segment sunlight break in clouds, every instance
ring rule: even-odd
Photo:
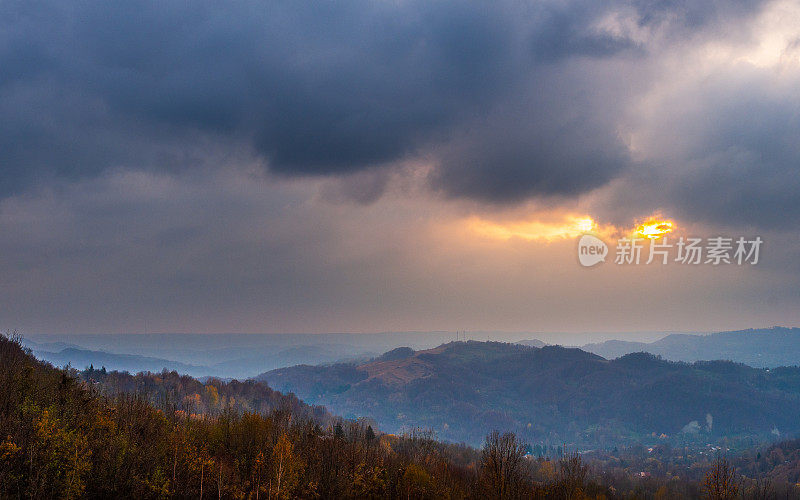
[[[504,222],[494,221],[477,216],[471,216],[463,222],[471,232],[482,237],[500,240],[508,240],[514,238],[519,238],[530,241],[539,240],[547,242],[559,239],[566,239],[575,238],[586,233],[590,233],[607,238],[612,238],[630,234],[632,237],[658,239],[674,231],[677,227],[673,220],[663,218],[660,214],[655,214],[645,218],[641,218],[628,229],[610,224],[599,224],[591,216],[567,214],[554,218],[542,217]]]
[[[573,238],[583,233],[591,231],[596,228],[596,224],[590,216],[566,215],[560,220],[552,221],[532,220],[503,223],[495,222],[475,216],[466,219],[465,223],[469,229],[478,235],[489,238],[505,240],[513,238],[521,238],[525,240],[543,240],[548,241],[559,239]]]
[[[649,218],[637,226],[635,230],[635,236],[651,239],[658,239],[673,231],[675,227],[674,221],[662,219],[661,217],[654,216]]]

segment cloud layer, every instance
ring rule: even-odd
[[[67,4],[45,0],[38,2],[4,2],[1,7],[0,148],[5,156],[0,193],[9,195],[53,177],[78,178],[95,175],[111,167],[150,168],[173,171],[221,160],[219,155],[249,156],[276,173],[287,175],[337,175],[419,161],[431,165],[430,185],[449,195],[499,202],[516,202],[538,195],[575,195],[603,185],[632,168],[628,146],[620,135],[620,120],[633,100],[652,83],[644,75],[667,53],[688,39],[697,44],[760,12],[759,2],[608,2],[462,2],[458,3],[345,1],[316,3],[241,1],[222,6],[213,2],[82,2]]]
[[[576,329],[647,328],[646,304],[667,301],[653,329],[756,326],[746,318],[798,322],[798,250],[791,237],[800,226],[800,9],[794,1],[626,1],[458,2],[341,0],[328,2],[232,1],[0,1],[0,300],[5,306],[0,327],[45,330],[150,330],[241,331],[436,328]],[[584,216],[621,226],[659,209],[685,228],[770,236],[763,264],[746,276],[708,271],[692,275],[609,274],[589,283],[575,264],[571,242],[485,241],[460,229],[469,217],[541,223],[544,217]],[[657,277],[664,287],[647,290]]]

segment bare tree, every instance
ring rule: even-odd
[[[516,498],[521,496],[524,489],[525,480],[528,476],[527,463],[525,457],[525,447],[513,433],[508,432],[501,435],[498,431],[493,431],[486,439],[481,458],[481,479],[487,494],[491,497],[499,499]]]
[[[561,459],[559,463],[559,485],[562,490],[563,498],[582,498],[588,472],[587,468],[584,464],[581,456],[576,452]]]
[[[769,500],[776,499],[777,495],[770,479],[766,477],[761,478],[756,480],[745,490],[744,495],[745,498],[755,500]]]
[[[715,500],[732,500],[738,495],[739,489],[739,481],[734,467],[724,458],[718,457],[712,464],[711,469],[707,472],[704,482],[704,488],[708,499]]]

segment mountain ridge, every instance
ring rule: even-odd
[[[746,364],[758,368],[773,368],[781,366],[794,366],[800,364],[800,328],[775,327],[763,329],[750,329],[719,332],[707,335],[671,334],[651,343],[614,340],[583,345],[582,349],[595,353],[610,360],[633,352],[649,352],[663,357],[668,360],[692,362],[696,361],[722,359]]]
[[[269,371],[256,378],[283,392],[293,392],[307,402],[324,405],[343,417],[370,417],[389,432],[414,427],[432,428],[442,439],[477,443],[488,428],[509,428],[530,442],[595,446],[616,442],[626,443],[652,441],[662,434],[675,443],[697,439],[710,441],[733,436],[767,441],[773,429],[792,434],[800,431],[800,425],[787,416],[800,413],[800,368],[783,368],[767,371],[727,361],[673,362],[648,353],[634,353],[612,360],[575,348],[552,346],[538,348],[512,344],[468,341],[445,344],[434,349],[419,351],[406,359],[312,367],[299,366]],[[715,422],[695,435],[684,435],[683,428],[694,429],[693,423],[705,422],[709,417]]]

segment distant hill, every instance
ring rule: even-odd
[[[627,355],[612,361],[578,349],[553,346],[537,348],[514,344],[469,341],[452,343],[406,356],[393,355],[360,364],[336,364],[328,366],[299,366],[271,371],[258,376],[277,390],[294,393],[310,404],[323,404],[335,413],[350,417],[366,416],[375,420],[383,430],[392,432],[411,427],[430,427],[441,439],[478,443],[489,429],[510,429],[531,443],[597,446],[650,441],[711,442],[722,437],[764,440],[800,432],[800,368],[785,368],[767,371],[729,362],[674,363],[643,353]]]
[[[281,349],[273,347],[254,349],[250,351],[249,355],[209,365],[211,369],[208,373],[217,374],[242,379],[250,377],[265,370],[301,364],[323,364],[355,359],[369,359],[378,353],[360,350],[354,347],[346,349],[339,346],[317,345],[300,345]]]
[[[530,339],[528,340],[524,340],[517,342],[518,344],[533,347],[543,347],[548,344],[540,340],[536,339]]]
[[[399,347],[385,353],[376,359],[378,361],[390,361],[404,359],[409,357],[414,356],[415,352],[412,348],[408,347]]]
[[[775,327],[767,329],[753,329],[723,332],[706,335],[676,334],[669,335],[660,340],[650,343],[610,340],[605,342],[585,345],[582,349],[599,355],[609,360],[634,352],[646,352],[657,355],[669,360],[692,362],[702,360],[728,360],[760,368],[771,368],[781,366],[792,366],[800,364],[800,328],[791,328]]]
[[[319,364],[370,359],[398,346],[408,346],[415,349],[424,349],[434,347],[453,338],[453,332],[388,332],[371,334],[324,333],[318,334],[107,334],[77,334],[73,335],[39,334],[25,335],[24,344],[36,353],[60,365],[69,362],[80,369],[93,363],[96,367],[104,362],[87,356],[73,359],[51,356],[68,347],[92,352],[134,355],[169,361],[168,368],[181,371],[175,363],[204,368],[197,371],[192,370],[185,372],[197,376],[209,376],[244,379],[255,376],[268,370],[300,364]],[[134,373],[145,370],[153,371],[153,365],[113,365]],[[154,369],[159,372],[163,365]]]
[[[40,359],[47,361],[56,366],[62,367],[68,365],[78,369],[82,369],[91,366],[98,368],[104,367],[108,370],[124,371],[135,373],[143,371],[160,372],[164,369],[198,377],[208,375],[214,371],[210,368],[164,359],[137,355],[112,353],[100,351],[96,351],[69,347],[56,352],[33,350],[34,354]]]
[[[324,345],[303,345],[284,347],[271,345],[263,346],[219,348],[202,357],[194,355],[197,348],[191,341],[197,337],[189,336],[181,354],[177,348],[165,349],[165,356],[172,355],[179,359],[170,359],[124,351],[133,347],[125,344],[105,346],[101,349],[92,349],[62,342],[39,343],[26,339],[22,342],[38,357],[60,367],[69,365],[80,370],[89,366],[97,368],[104,366],[109,370],[126,371],[133,374],[144,371],[161,372],[164,368],[200,378],[208,377],[245,379],[269,369],[300,364],[321,364],[354,359],[371,359],[377,352],[361,351],[353,347]],[[206,362],[207,363],[186,362],[187,358]]]

